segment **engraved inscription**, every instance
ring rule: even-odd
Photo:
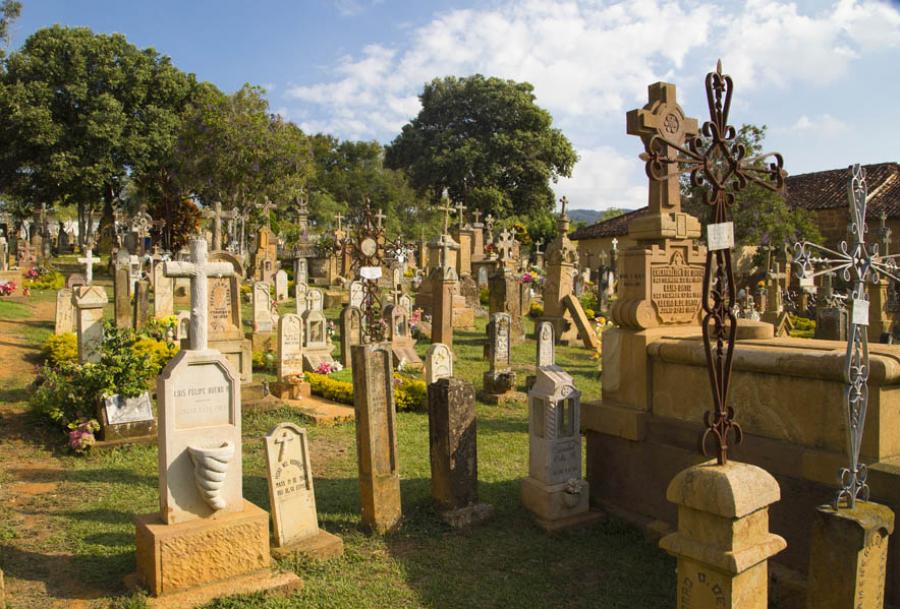
[[[211,363],[191,365],[187,374],[181,375],[174,379],[173,395],[175,400],[175,429],[186,429],[233,424],[231,413],[231,386],[228,378],[218,365]]]
[[[690,266],[685,263],[680,252],[674,252],[670,264],[657,264],[651,265],[651,299],[663,323],[684,323],[692,321],[696,316],[701,306],[703,271],[701,266]]]

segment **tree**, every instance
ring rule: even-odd
[[[180,116],[196,85],[194,77],[178,71],[167,58],[150,49],[140,50],[119,34],[101,35],[84,28],[53,27],[39,30],[4,61],[5,72],[0,81],[0,137],[5,144],[0,154],[0,191],[32,206],[74,203],[78,206],[83,236],[86,215],[99,200],[104,204],[102,246],[110,246],[113,208],[118,203],[128,180],[153,169],[170,153],[181,122]]]
[[[21,15],[22,3],[17,0],[4,0],[0,6],[0,39],[4,44],[9,45],[11,40],[10,29],[13,22]],[[0,57],[2,57],[4,52],[0,50]]]
[[[570,176],[577,157],[572,145],[559,130],[552,128],[552,115],[536,105],[532,84],[476,75],[436,79],[426,85],[420,97],[422,109],[387,148],[385,162],[389,168],[406,170],[415,188],[436,204],[446,190],[452,200],[465,202],[470,211],[476,208],[500,217],[515,213],[522,214],[554,208],[554,196],[548,184],[562,176]]]
[[[601,215],[599,220],[600,222],[608,220],[625,214],[626,210],[620,208],[612,207],[603,211]]]
[[[227,209],[236,206],[245,211],[253,211],[253,205],[267,198],[284,210],[289,209],[295,200],[303,194],[306,183],[313,171],[312,154],[309,138],[295,125],[270,112],[262,88],[246,84],[229,97],[211,86],[203,86],[187,115],[175,150],[178,182],[207,205],[219,200]],[[274,214],[276,228],[284,218],[283,214]]]
[[[812,215],[807,210],[790,208],[783,196],[750,182],[746,188],[736,195],[731,211],[735,229],[735,243],[739,245],[754,246],[769,244],[776,246],[776,250],[780,252],[784,243],[793,243],[804,239],[820,241],[821,235]],[[710,211],[708,206],[704,204],[701,190],[692,187],[687,177],[681,177],[683,209],[704,221],[709,217]],[[738,131],[736,140],[746,147],[746,157],[751,158],[761,153],[767,128],[744,124]]]

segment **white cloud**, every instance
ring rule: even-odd
[[[802,114],[791,126],[784,128],[776,129],[776,132],[783,133],[802,134],[808,136],[815,136],[827,138],[834,137],[845,133],[849,131],[849,125],[827,113],[825,113],[812,118]]]
[[[642,172],[643,164],[635,158],[625,157],[608,145],[595,148],[577,150],[580,160],[576,165],[571,178],[563,178],[553,187],[558,197],[565,196],[569,199],[572,209],[588,209],[601,210],[613,207],[628,209],[636,209],[647,204],[646,178]]]

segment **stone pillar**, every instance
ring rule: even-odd
[[[473,230],[471,227],[459,228],[457,234],[457,240],[459,244],[459,253],[457,261],[457,272],[460,277],[469,276],[472,274],[471,258]]]
[[[114,284],[114,301],[115,321],[116,327],[122,329],[132,327],[131,316],[131,307],[129,291],[130,275],[129,270],[127,266],[120,266],[115,269]]]
[[[780,489],[774,478],[766,471],[756,466],[732,461],[721,466],[712,461],[685,469],[675,476],[667,490],[667,499],[678,506],[678,531],[662,538],[659,546],[677,558],[677,609],[768,609],[768,559],[787,547],[784,539],[769,532],[767,507],[780,499]]]
[[[108,297],[104,288],[100,286],[79,286],[75,288],[74,303],[77,310],[77,338],[79,361],[83,363],[90,362],[97,363],[100,359],[99,348],[103,341],[103,308],[108,302]]]
[[[150,282],[145,279],[141,279],[136,284],[135,289],[133,309],[133,319],[134,329],[137,330],[144,327],[149,317],[149,298]]]
[[[432,343],[442,343],[452,347],[453,339],[452,317],[453,307],[453,298],[457,285],[457,281],[445,277],[439,270],[432,274],[433,297],[432,302]]]
[[[511,319],[512,327],[511,339],[515,344],[524,340],[525,336],[523,314],[521,303],[520,285],[517,278],[507,267],[500,265],[497,270],[489,279],[489,313],[508,313]]]
[[[888,507],[870,502],[859,501],[854,509],[843,509],[836,511],[830,506],[819,506],[813,519],[806,607],[810,609],[883,609],[885,600],[885,583],[887,564],[888,540],[894,529],[894,513]]]
[[[358,463],[363,525],[378,534],[383,534],[397,527],[401,517],[400,485],[396,428],[396,413],[392,382],[392,351],[390,343],[383,342],[359,345],[351,347]]]
[[[450,525],[458,528],[481,522],[493,513],[492,506],[478,503],[478,492],[475,397],[475,390],[472,384],[457,378],[442,378],[428,386],[429,434],[431,473],[431,492],[444,520]]]
[[[474,262],[480,261],[484,259],[484,224],[480,222],[473,223],[471,247],[471,260]]]

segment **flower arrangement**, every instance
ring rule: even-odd
[[[527,284],[529,284],[536,280],[535,279],[533,275],[529,272],[525,272],[521,277],[520,279],[520,283]]]
[[[338,362],[330,362],[324,361],[316,368],[315,373],[322,375],[329,375],[335,372],[342,370],[343,366]]]
[[[96,443],[95,433],[100,430],[100,425],[96,419],[89,419],[83,418],[78,421],[69,424],[68,441],[70,449],[79,454],[83,454],[92,446]]]
[[[24,277],[27,279],[37,279],[41,274],[37,267],[33,267],[24,272]]]
[[[14,293],[18,285],[13,281],[6,281],[4,282],[0,282],[0,296],[8,296]]]

